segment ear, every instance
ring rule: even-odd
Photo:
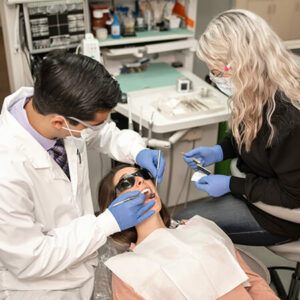
[[[50,117],[50,124],[57,129],[61,129],[62,127],[66,127],[66,123],[64,122],[66,122],[62,116],[54,115]]]

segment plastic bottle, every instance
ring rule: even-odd
[[[106,28],[106,22],[108,19],[109,11],[107,7],[100,5],[93,5],[92,8],[92,27],[94,36],[98,35],[97,34],[97,29],[102,28]]]
[[[111,37],[116,39],[119,38],[120,38],[121,34],[121,29],[120,24],[118,18],[117,12],[114,13],[114,18],[113,22],[111,26]]]

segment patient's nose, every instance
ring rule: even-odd
[[[144,178],[137,176],[136,179],[135,184],[138,186],[142,185],[144,182]]]

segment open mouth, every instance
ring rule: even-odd
[[[145,200],[150,199],[156,198],[155,197],[156,194],[151,192],[152,191],[148,188],[145,189],[140,192],[143,193],[145,196]]]

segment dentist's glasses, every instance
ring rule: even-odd
[[[153,180],[153,177],[149,171],[145,169],[140,169],[134,173],[130,174],[125,176],[121,179],[120,180],[115,187],[115,196],[119,195],[119,194],[128,189],[134,186],[135,182],[135,177],[141,177],[146,180],[150,180],[149,179]]]
[[[71,119],[78,122],[79,123],[92,130],[95,131],[100,130],[98,129],[108,121],[106,120],[105,120],[98,124],[94,125],[89,124],[77,118],[73,117],[68,117],[66,118]]]

